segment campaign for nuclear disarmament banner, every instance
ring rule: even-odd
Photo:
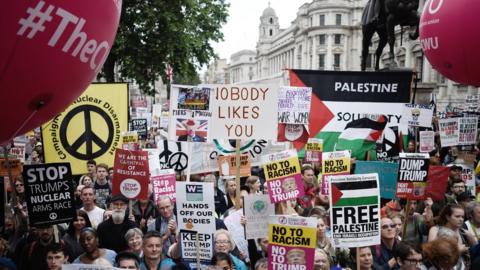
[[[271,202],[275,203],[283,201],[295,199],[304,195],[304,188],[302,178],[300,165],[296,151],[294,149],[263,156],[262,157],[263,167],[267,183],[267,187]]]
[[[266,139],[275,140],[277,137],[278,88],[273,86],[254,85],[250,86],[215,85],[212,97],[212,111],[213,113],[210,134],[210,139]]]
[[[112,195],[117,195],[121,194],[130,199],[148,199],[149,170],[148,153],[144,151],[134,151],[119,149],[117,149],[114,165],[114,171],[112,183]]]
[[[398,175],[398,170],[399,166],[398,163],[377,161],[356,161],[355,166],[355,174],[359,174],[378,173],[379,181],[380,197],[386,199],[396,199],[396,187]]]
[[[340,175],[331,176],[331,180],[330,184],[331,194],[329,197],[331,207],[330,212],[330,225],[335,247],[345,248],[369,246],[380,244],[380,203],[378,183],[378,173],[370,174]]]
[[[195,234],[186,234],[182,236],[183,245],[182,254],[182,258],[187,261],[196,262],[196,239],[198,238],[201,245],[199,251],[199,257],[204,263],[209,263],[213,255],[213,235],[216,229],[215,224],[215,218],[214,214],[215,210],[213,187],[213,183],[185,182],[176,182],[176,186],[177,202],[176,200],[178,227],[181,230],[186,230],[195,231]]]
[[[433,109],[432,105],[410,104],[404,104],[404,108],[401,120],[401,124],[408,126],[427,127],[431,127],[433,114]]]
[[[314,138],[309,138],[307,143],[305,147],[305,151],[304,160],[307,163],[317,163],[322,161],[323,144],[323,140],[322,139]]]
[[[412,77],[412,71],[378,72],[326,71],[312,70],[299,70],[293,69],[289,71],[290,86],[307,87],[312,87],[312,97],[309,127],[310,137],[322,138],[324,151],[334,151],[339,136],[349,122],[371,115],[386,115],[387,126],[398,126],[404,109],[404,103],[409,103]],[[299,152],[299,156],[303,158],[302,150],[306,141],[302,143],[294,143],[295,147]],[[401,131],[406,135],[406,130]]]
[[[279,88],[278,101],[278,123],[292,124],[301,125],[308,125],[310,116],[310,109],[312,90],[310,87],[295,87],[283,86]]]
[[[460,132],[459,127],[458,119],[456,118],[447,118],[445,119],[440,119],[438,120],[439,126],[439,130],[441,146],[444,147],[453,146],[458,145]]]
[[[265,194],[250,194],[243,197],[244,204],[243,209],[245,217],[247,221],[245,225],[246,239],[268,238],[268,222],[269,216],[275,214],[274,204],[270,203],[269,195]]]
[[[299,270],[308,270],[313,269],[314,256],[316,243],[317,218],[278,215],[269,217],[268,236],[268,270],[290,270],[294,269]]]
[[[321,195],[329,195],[329,187],[330,177],[328,176],[339,174],[350,174],[351,166],[351,156],[349,150],[342,150],[344,151],[326,152],[322,152],[322,174]]]
[[[206,86],[195,86],[173,85],[171,86],[169,120],[168,129],[169,139],[175,141],[206,142],[210,136],[212,111],[211,101],[213,97],[213,88]]]
[[[150,176],[152,186],[155,205],[158,203],[160,196],[168,196],[174,203],[176,200],[176,193],[175,189],[176,183],[176,172],[172,169],[160,170],[156,169],[158,170],[152,172],[151,177]]]
[[[69,163],[52,163],[50,164],[25,165],[23,169],[23,176],[25,187],[26,200],[29,216],[29,222],[30,226],[39,226],[64,223],[71,221],[76,214],[74,203],[74,183],[71,169]]]
[[[122,141],[121,132],[128,130],[128,85],[119,83],[117,84],[91,84],[82,95],[77,98],[70,106],[56,116],[50,121],[41,127],[45,161],[47,163],[62,162],[70,162],[73,174],[87,174],[87,169],[86,162],[89,160],[94,160],[98,163],[104,163],[109,166],[113,166],[116,148],[121,148]]]
[[[397,183],[397,190],[396,194],[397,198],[405,199],[418,200],[422,200],[426,199],[426,194],[427,180],[429,164],[429,154],[425,153],[400,153],[399,165],[399,169]]]
[[[419,151],[424,153],[426,152],[427,153],[433,151],[435,148],[435,140],[434,142],[435,132],[433,131],[421,131],[419,132],[420,138],[420,146]]]

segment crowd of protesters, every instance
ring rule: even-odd
[[[10,204],[6,205],[4,229],[0,239],[0,270],[14,270],[61,269],[62,265],[70,263],[92,264],[130,269],[189,269],[189,265],[182,259],[177,237],[176,209],[169,197],[161,197],[155,204],[151,195],[149,200],[135,200],[129,210],[129,201],[121,195],[112,196],[112,182],[113,168],[90,159],[86,164],[87,173],[78,179],[75,194],[76,215],[69,224],[39,227],[28,226],[28,213],[25,201],[25,190],[21,174],[11,182],[15,192],[10,193]],[[432,165],[451,165],[447,191],[443,201],[434,201],[430,198],[424,201],[382,200],[381,223],[381,245],[347,250],[336,248],[329,229],[329,201],[327,196],[321,194],[318,166],[304,164],[301,170],[305,192],[304,197],[276,204],[276,214],[307,216],[318,219],[316,248],[314,261],[315,269],[321,270],[336,269],[456,269],[480,269],[480,203],[467,192],[465,183],[461,176],[462,167],[457,165],[458,148],[452,147],[430,152]],[[268,263],[268,238],[248,241],[248,255],[240,252],[223,221],[232,211],[239,208],[236,191],[237,183],[231,179],[223,179],[213,174],[191,175],[191,181],[214,182],[215,213],[214,252],[209,269],[266,270]],[[262,170],[256,169],[254,175],[242,180],[240,196],[267,192]],[[43,162],[42,145],[39,136],[32,136],[26,146],[27,164],[39,164]],[[478,144],[473,151],[477,156],[474,166],[477,181],[480,173]],[[417,152],[414,141],[408,143],[406,152]],[[407,222],[407,231],[401,230]],[[242,217],[242,225],[246,222]]]

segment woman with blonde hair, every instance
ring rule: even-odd
[[[249,176],[246,180],[246,185],[249,189],[249,194],[261,194],[260,188],[261,186],[260,178],[257,176]]]

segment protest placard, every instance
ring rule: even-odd
[[[174,169],[168,169],[164,170],[159,170],[153,171],[151,177],[151,181],[153,189],[154,201],[156,205],[160,196],[168,196],[174,203],[176,200],[175,188],[176,180],[176,175]]]
[[[448,181],[449,175],[449,171],[450,171],[449,167],[443,166],[429,166],[427,185],[426,192],[426,197],[430,197],[435,201],[445,201],[445,194],[447,190]]]
[[[120,149],[117,149],[116,152],[114,164],[114,171],[112,185],[112,195],[117,195],[121,194],[130,199],[148,199],[149,168],[148,163],[148,153],[144,151],[132,151]]]
[[[476,117],[461,117],[463,118],[458,118],[459,124],[459,138],[458,145],[472,145],[476,144],[477,132],[478,122],[478,118]]]
[[[431,105],[411,104],[405,104],[401,120],[400,119],[401,124],[408,126],[427,127],[431,127],[433,114],[433,108]]]
[[[158,104],[153,104],[152,109],[152,127],[160,128],[160,120],[162,116],[162,104],[156,103]]]
[[[268,230],[268,269],[275,270],[287,269],[306,270],[315,269],[313,268],[315,248],[317,244],[316,237],[317,223],[317,219],[313,218],[289,216],[278,216],[270,216]]]
[[[245,229],[243,225],[241,223],[241,218],[243,214],[243,210],[242,209],[231,212],[230,212],[228,216],[224,218],[224,222],[236,245],[236,246],[242,254],[244,254],[248,257],[249,252],[248,251],[248,243],[245,236]]]
[[[439,130],[441,146],[443,147],[454,146],[458,144],[460,131],[459,130],[459,126],[458,119],[456,118],[448,118],[444,119],[440,119],[438,120],[439,126]]]
[[[173,169],[179,173],[184,172],[188,168],[191,155],[189,149],[187,142],[177,142],[165,140],[161,140],[157,142],[157,149],[143,149],[149,153],[149,160],[152,170],[158,168],[162,170],[165,169]],[[218,168],[218,163],[216,163],[216,167]]]
[[[277,114],[278,108],[277,104],[278,92],[277,88],[269,86],[241,86],[219,85],[214,87],[214,93],[212,101],[212,110],[213,114],[210,134],[212,139],[266,139],[275,140],[277,137]]]
[[[397,160],[400,152],[402,138],[399,132],[399,126],[391,126],[385,128],[380,141],[375,150],[375,156],[377,161],[393,161]]]
[[[0,158],[0,176],[4,176],[8,177],[9,176],[8,172],[9,168],[10,168],[12,175],[13,178],[15,179],[16,176],[21,174],[22,172],[22,165],[19,159],[9,159],[8,162],[3,158]]]
[[[295,87],[283,86],[279,88],[278,101],[278,123],[305,125],[309,125],[309,119],[312,90],[310,87]]]
[[[201,261],[205,263],[209,263],[213,255],[213,234],[216,230],[214,213],[215,211],[213,188],[213,183],[180,182],[176,182],[176,189],[177,199],[176,204],[178,216],[178,228],[181,230],[190,230],[195,231],[199,234],[186,234],[181,237],[183,247],[182,252],[182,258],[187,261],[196,262],[196,239],[198,238],[201,245],[199,249],[198,255]]]
[[[305,152],[304,161],[307,163],[318,163],[322,161],[323,144],[323,140],[322,139],[314,138],[309,138],[305,148]]]
[[[270,196],[270,201],[273,203],[295,199],[304,195],[304,189],[299,161],[295,150],[289,150],[273,154],[262,156],[263,167],[267,184],[268,192]]]
[[[122,132],[122,149],[127,150],[139,150],[138,136],[137,131],[128,131],[126,132]]]
[[[399,173],[398,174],[396,195],[398,198],[416,200],[422,200],[426,199],[426,194],[425,192],[427,184],[427,180],[429,163],[429,155],[425,153],[400,153]]]
[[[171,95],[169,117],[169,139],[177,141],[207,142],[211,128],[212,107],[211,104],[213,93],[213,88],[209,87],[184,86],[180,85],[172,85],[171,90]]]
[[[147,138],[148,128],[147,123],[147,119],[133,119],[129,121],[129,131],[137,131],[138,137],[139,139],[144,140]]]
[[[466,97],[465,104],[465,110],[469,112],[478,112],[480,103],[480,95],[469,95]]]
[[[15,140],[13,144],[13,147],[9,150],[9,154],[13,156],[11,157],[14,159],[18,159],[21,163],[25,163],[25,149],[26,143],[21,141],[17,141]]]
[[[380,197],[386,199],[395,199],[396,191],[396,186],[398,175],[398,170],[399,166],[398,163],[385,162],[379,161],[356,161],[355,166],[355,174],[359,174],[378,173],[379,181]]]
[[[245,226],[246,235],[246,239],[268,238],[268,217],[275,214],[274,205],[270,203],[269,195],[264,194],[251,194],[243,197],[244,205],[243,210],[247,222]]]
[[[118,268],[110,266],[106,266],[93,264],[63,264],[61,269],[64,270],[121,270],[124,268]]]
[[[76,213],[74,205],[74,187],[70,163],[53,163],[49,164],[29,165],[24,166],[23,175],[27,205],[29,216],[29,222],[30,226],[35,226],[57,224],[64,223],[72,220]]]
[[[220,176],[235,176],[236,174],[236,156],[234,155],[230,155],[226,156],[219,156],[218,160],[219,168],[219,172]],[[240,176],[242,177],[246,177],[251,175],[251,164],[250,159],[248,154],[243,154],[241,155],[240,156]]]
[[[468,192],[470,196],[475,196],[476,194],[476,187],[474,171],[473,164],[472,165],[466,164],[455,164],[458,166],[462,167],[461,177],[464,182],[465,182],[466,188],[466,192]]]
[[[322,152],[322,174],[321,195],[329,195],[329,183],[330,175],[343,174],[350,174],[351,167],[350,152],[346,150],[342,151],[328,152]]]
[[[340,175],[331,176],[331,184],[330,182],[331,195],[329,198],[331,207],[330,212],[330,222],[332,236],[336,247],[344,248],[368,246],[376,245],[380,244],[380,214],[378,180],[378,173],[370,174]]]
[[[420,138],[420,147],[419,151],[424,153],[426,152],[427,153],[433,151],[435,148],[435,143],[434,139],[435,133],[434,131],[421,131],[419,132]]]

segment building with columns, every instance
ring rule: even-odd
[[[359,71],[362,45],[361,20],[363,9],[368,0],[313,0],[300,6],[297,12],[297,17],[287,29],[280,29],[279,20],[273,7],[268,6],[263,12],[259,21],[259,34],[256,51],[242,50],[232,55],[227,70],[229,82],[242,84],[255,83],[272,83],[280,85],[289,85],[286,68],[321,70],[338,70]],[[446,79],[433,69],[423,55],[419,40],[410,41],[408,35],[405,31],[401,43],[399,27],[395,46],[396,60],[399,67],[412,68],[418,71],[418,75],[416,99],[416,103],[429,103],[433,94],[436,98],[439,110],[443,111],[447,108],[462,108],[467,95],[480,95],[479,88],[459,84]],[[371,70],[374,66],[374,53],[379,39],[374,36],[367,63],[367,70]],[[388,59],[388,45],[382,54],[380,64],[381,68],[386,66]],[[419,13],[423,8],[425,0],[420,0]]]

